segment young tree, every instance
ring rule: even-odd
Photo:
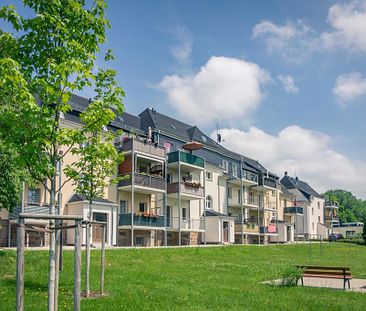
[[[90,293],[90,245],[92,213],[92,209],[93,199],[104,196],[104,192],[108,185],[118,182],[117,171],[117,164],[123,161],[123,155],[119,153],[114,146],[114,140],[117,133],[109,133],[106,125],[115,119],[115,114],[111,108],[115,102],[114,95],[110,86],[113,84],[115,72],[110,70],[100,70],[96,78],[96,89],[97,95],[94,100],[81,115],[81,119],[83,123],[83,134],[84,141],[81,142],[82,148],[72,148],[71,153],[78,156],[79,161],[65,168],[65,172],[74,182],[76,188],[76,192],[84,196],[89,203],[88,222],[86,228],[86,261],[85,278],[86,296],[89,297]],[[111,81],[106,84],[105,81]]]
[[[55,214],[56,198],[66,181],[61,185],[57,185],[56,177],[58,164],[70,151],[75,149],[75,145],[87,138],[85,129],[69,129],[62,127],[61,117],[72,109],[69,100],[71,93],[82,90],[85,86],[91,86],[97,75],[109,91],[105,93],[97,93],[97,102],[103,103],[105,109],[110,108],[110,117],[114,109],[120,113],[123,108],[122,102],[123,92],[114,81],[114,72],[110,70],[108,75],[95,74],[95,61],[100,45],[106,41],[106,28],[110,26],[105,14],[106,5],[104,0],[87,1],[81,0],[57,0],[53,1],[35,0],[23,0],[24,5],[31,9],[34,13],[31,17],[21,17],[11,5],[0,8],[0,18],[4,19],[12,25],[14,30],[12,33],[0,32],[0,66],[4,74],[0,78],[0,82],[6,89],[1,91],[7,100],[0,101],[7,113],[0,119],[1,131],[6,132],[6,141],[14,146],[29,176],[43,185],[49,195],[50,214]],[[50,247],[48,309],[55,310],[56,266],[56,236],[54,232],[50,235]],[[92,116],[96,111],[91,108],[84,114]],[[54,227],[54,222],[50,220],[50,227]],[[59,153],[62,145],[65,152]],[[111,118],[102,120],[108,122]],[[102,127],[102,122],[97,123]]]

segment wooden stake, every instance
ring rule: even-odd
[[[18,219],[17,238],[17,271],[16,275],[17,279],[16,284],[16,310],[19,311],[23,311],[24,309],[24,258],[25,236],[25,230],[24,221],[23,217]]]
[[[91,229],[91,225],[89,221],[86,226],[86,254],[85,261],[86,259],[85,265],[86,263],[85,274],[85,293],[86,297],[89,297],[90,295],[90,283],[89,279],[90,273],[90,241]]]
[[[59,246],[60,240],[60,230],[56,228],[55,233],[55,278],[54,298],[54,310],[57,311],[58,311],[58,299],[59,281],[59,262],[60,250]],[[56,223],[57,225],[59,221],[56,221]]]
[[[102,296],[104,293],[104,280],[105,262],[105,249],[106,231],[106,227],[104,224],[102,228],[103,232],[103,235],[101,249],[101,265],[100,284],[100,292]]]
[[[75,241],[74,262],[74,311],[80,311],[81,305],[80,307],[81,291],[81,224],[78,220],[77,225],[75,229]]]

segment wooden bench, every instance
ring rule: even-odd
[[[350,281],[352,278],[351,272],[349,267],[324,266],[304,265],[299,265],[295,267],[299,269],[302,271],[301,282],[302,286],[303,284],[303,277],[329,278],[338,279],[342,279],[344,280],[343,287],[344,291],[346,288],[346,283],[348,283],[348,287],[350,290]]]

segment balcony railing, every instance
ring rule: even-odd
[[[204,223],[202,219],[192,218],[182,218],[180,222],[180,226],[181,230],[203,230],[204,228]],[[179,229],[179,217],[172,217],[171,219],[167,219],[167,227],[173,229]]]
[[[271,178],[267,177],[263,177],[265,178],[259,178],[259,185],[268,187],[276,189],[277,185],[275,180]]]
[[[339,221],[339,217],[337,216],[333,216],[333,217],[330,215],[325,215],[324,217],[326,221],[333,221],[331,220],[335,221]]]
[[[272,224],[271,225],[265,226],[260,226],[260,233],[276,234],[278,233],[278,229],[276,225]]]
[[[167,190],[168,194],[177,193],[180,191],[181,194],[193,195],[197,196],[204,197],[204,188],[198,184],[196,184],[192,182],[182,182],[180,183],[176,182],[174,183],[169,183],[167,186]]]
[[[244,170],[242,172],[242,178],[246,180],[256,182],[257,184],[258,180],[258,174],[256,174],[252,172]]]
[[[246,205],[250,205],[259,206],[259,202],[258,197],[250,197],[246,199],[245,198],[244,203]]]
[[[336,202],[329,201],[325,201],[324,206],[326,208],[338,208],[338,203]]]
[[[146,142],[135,139],[129,139],[123,143],[122,148],[123,151],[129,151],[133,149],[136,151],[139,151],[148,154],[160,157],[165,158],[166,153],[165,152],[165,148],[156,144]]]
[[[152,215],[146,216],[133,214],[133,222],[134,226],[156,227],[164,227],[164,216]],[[119,226],[127,225],[131,225],[131,213],[128,213],[124,214],[119,214]]]
[[[195,155],[180,151],[173,151],[175,152],[170,152],[168,155],[168,163],[172,163],[180,161],[179,160],[184,163],[202,168],[204,168],[204,159]]]
[[[132,185],[132,174],[134,174],[134,185],[136,186],[140,186],[155,189],[161,190],[165,190],[165,179],[161,177],[157,176],[148,175],[139,173],[129,173],[123,175],[122,174],[123,178],[119,183],[119,187],[130,186]]]
[[[291,206],[293,207],[285,207],[284,209],[284,213],[287,214],[299,214],[303,215],[303,207],[295,206]]]

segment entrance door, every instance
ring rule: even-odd
[[[92,225],[92,243],[101,243],[103,238],[103,228],[100,226]],[[93,213],[93,221],[107,222],[107,213]],[[106,228],[106,229],[108,233],[108,224]],[[107,240],[107,233],[105,239]]]
[[[223,223],[223,242],[225,243],[229,242],[229,223],[225,221]]]
[[[287,233],[286,231],[287,236],[287,240],[288,242],[291,241],[291,226],[287,226]]]

